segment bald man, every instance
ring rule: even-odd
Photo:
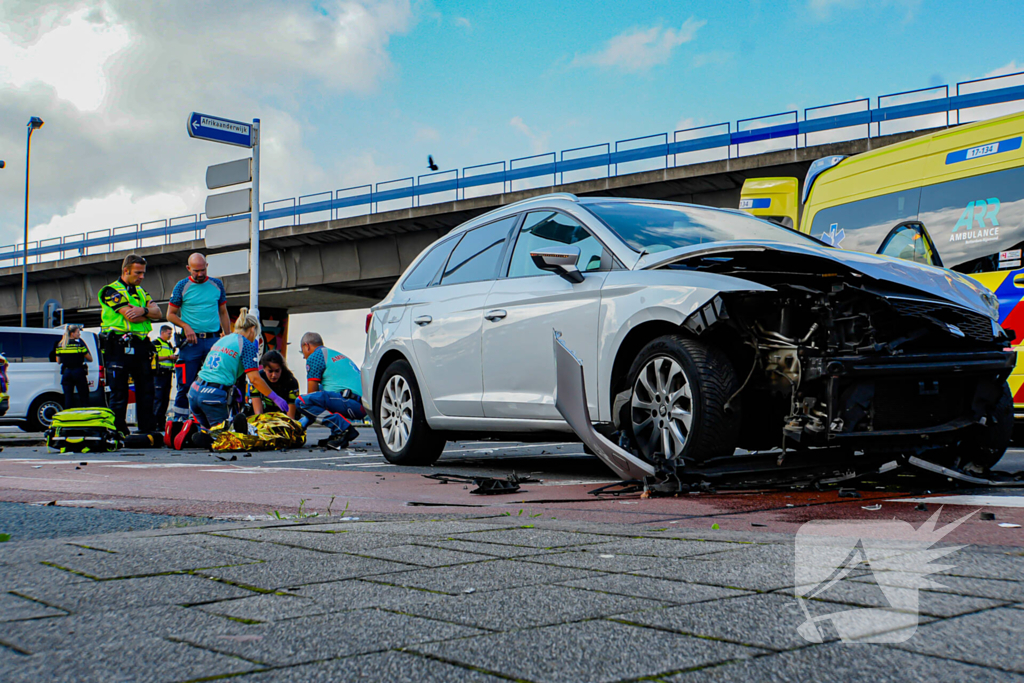
[[[170,418],[173,422],[185,422],[189,416],[188,391],[207,355],[219,337],[230,333],[230,321],[227,309],[225,288],[221,280],[207,276],[207,260],[201,253],[194,253],[189,257],[187,267],[190,276],[178,282],[174,288],[170,299],[167,320],[181,328],[186,338],[179,348],[179,355],[175,370],[175,375],[178,386]]]

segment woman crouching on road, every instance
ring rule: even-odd
[[[299,394],[299,384],[293,374],[287,366],[281,353],[275,350],[270,350],[263,355],[260,360],[260,376],[268,385],[273,392],[284,398],[287,404],[287,416],[296,420],[297,411],[295,402]],[[250,401],[254,415],[278,411],[278,406],[268,397],[263,395],[250,383],[249,392]]]
[[[218,340],[211,349],[188,393],[189,407],[203,431],[226,420],[229,416],[229,403],[232,398],[235,384],[244,373],[252,386],[261,394],[268,397],[283,413],[288,411],[288,403],[270,388],[258,371],[258,345],[256,341],[260,334],[260,324],[255,315],[248,314],[246,309],[242,309],[234,327],[234,332]]]

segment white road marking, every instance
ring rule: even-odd
[[[360,458],[360,459],[371,458],[380,458],[384,456],[377,454],[369,454],[367,455],[350,455],[326,457],[320,457],[297,459],[266,461],[264,462],[271,463],[307,462],[312,461],[323,461]]]
[[[533,448],[542,448],[561,445],[563,444],[557,443],[537,444],[527,444],[519,446],[512,446],[506,447],[496,446],[492,448],[464,450],[466,449],[452,450],[446,450],[443,452],[447,454],[464,453],[490,453],[500,451]]]
[[[971,506],[1017,508],[1024,508],[1024,496],[967,495],[951,495],[922,498],[909,498],[891,499],[886,502],[919,503],[926,503]]]

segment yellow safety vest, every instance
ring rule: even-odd
[[[101,306],[101,328],[103,332],[112,331],[122,333],[130,332],[139,337],[147,337],[152,329],[152,323],[147,319],[136,322],[130,322],[105,301],[101,289],[99,298]],[[119,279],[106,286],[116,290],[129,305],[145,308],[152,299],[141,286],[136,286],[136,292],[134,296],[129,293],[124,283]]]
[[[153,341],[156,351],[153,360],[153,369],[161,369],[170,370],[174,368],[174,363],[173,359],[174,353],[174,349],[171,343],[158,337]]]

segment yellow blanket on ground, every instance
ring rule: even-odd
[[[283,413],[273,412],[252,416],[247,419],[248,433],[233,432],[231,421],[226,421],[211,428],[210,435],[213,440],[211,448],[215,451],[236,451],[275,450],[299,447],[305,443],[305,434],[300,424]]]

